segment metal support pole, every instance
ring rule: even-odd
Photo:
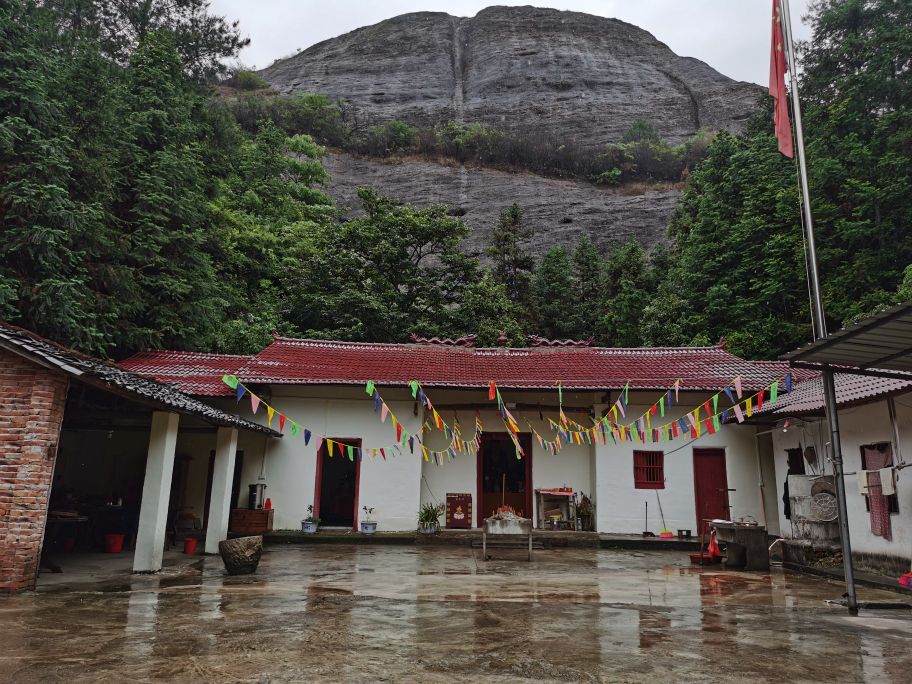
[[[803,212],[806,229],[808,250],[808,262],[813,303],[814,339],[826,337],[827,332],[822,299],[820,288],[813,220],[808,183],[806,157],[803,138],[803,130],[796,69],[796,62],[792,34],[788,0],[779,0],[780,18],[786,43],[787,59],[790,74],[791,96],[795,129]]]
[[[828,407],[834,407],[826,412],[829,426],[835,480],[844,571],[846,585],[847,603],[850,614],[857,615],[858,611],[849,531],[843,463],[838,419],[835,408],[836,404],[835,385],[833,372],[828,370],[823,375],[824,396]]]
[[[796,138],[803,210],[808,248],[809,282],[812,295],[813,307],[814,337],[819,340],[827,335],[824,309],[820,286],[813,220],[809,190],[796,66],[788,0],[779,0],[779,16],[786,44]],[[834,375],[830,369],[823,372],[824,401],[826,414],[831,435],[832,458],[838,506],[848,609],[853,616],[858,614],[846,502],[846,498],[835,388]]]

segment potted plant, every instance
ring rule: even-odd
[[[313,534],[317,532],[321,518],[313,516],[313,506],[312,504],[307,507],[308,516],[302,521],[302,532],[309,534]]]
[[[579,525],[579,529],[583,531],[591,531],[593,528],[593,519],[594,507],[589,497],[582,493],[579,493],[576,508]]]
[[[362,509],[365,515],[365,519],[361,521],[360,525],[361,533],[368,535],[371,535],[375,533],[377,528],[377,522],[370,519],[375,508],[363,506]]]
[[[418,516],[419,532],[426,534],[434,534],[438,531],[439,521],[439,517],[444,511],[443,506],[429,503],[425,503],[419,510]]]

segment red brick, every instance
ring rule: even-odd
[[[34,588],[43,539],[51,481],[68,386],[68,377],[61,372],[42,368],[12,353],[0,350],[0,404],[4,407],[0,422],[0,592],[15,592]]]

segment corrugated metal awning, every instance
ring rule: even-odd
[[[788,353],[781,357],[792,365],[807,368],[832,369],[846,372],[904,379],[912,379],[912,302],[899,305]]]

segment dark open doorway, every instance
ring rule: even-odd
[[[321,526],[355,528],[357,523],[357,512],[360,471],[360,458],[356,455],[350,460],[345,449],[340,455],[336,442],[346,446],[360,447],[360,439],[333,439],[334,452],[331,456],[328,452],[326,440],[321,446],[317,454],[316,485],[314,511],[315,516],[320,518]]]
[[[518,435],[525,454],[521,459],[517,459],[515,446],[508,433],[485,433],[482,437],[481,447],[478,453],[477,469],[478,475],[478,491],[477,524],[481,528],[485,517],[491,516],[501,504],[512,507],[519,516],[532,517],[532,465],[531,461],[532,449],[531,436],[527,434]]]

